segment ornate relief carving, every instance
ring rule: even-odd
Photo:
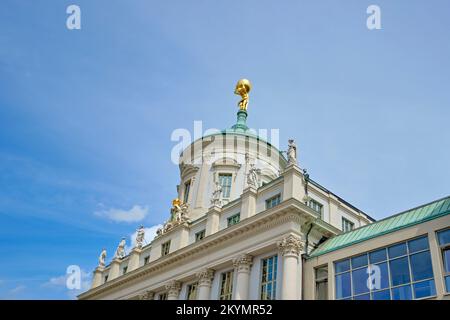
[[[236,268],[237,272],[250,272],[251,264],[252,266],[252,261],[253,257],[249,255],[245,254],[243,254],[234,259],[233,260],[233,266]]]
[[[211,286],[214,275],[214,270],[208,269],[204,269],[200,271],[199,270],[196,274],[197,279],[198,277],[198,282],[199,286]]]
[[[299,237],[293,235],[289,235],[278,242],[278,247],[280,251],[280,252],[283,256],[288,255],[294,255],[299,256],[304,247],[304,246]]]
[[[171,296],[177,296],[177,298],[179,294],[181,289],[181,284],[179,281],[173,280],[171,281],[165,285],[166,289],[167,291],[168,289],[168,295]]]

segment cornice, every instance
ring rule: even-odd
[[[148,264],[90,290],[80,295],[78,299],[87,299],[99,294],[104,294],[119,287],[142,278],[151,274],[156,274],[172,266],[176,266],[188,259],[191,260],[198,256],[202,256],[208,251],[212,249],[217,250],[224,246],[228,246],[236,242],[241,242],[243,238],[272,228],[277,225],[283,224],[290,221],[295,222],[301,225],[307,220],[313,218],[304,209],[304,205],[296,199],[292,198],[282,202],[277,206],[257,214],[244,220],[237,224],[212,234],[204,239],[200,242],[191,244],[185,247],[179,249]]]

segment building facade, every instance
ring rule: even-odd
[[[267,299],[447,299],[450,291],[450,197],[399,214],[377,222],[369,216],[316,182],[298,164],[296,143],[290,139],[286,156],[273,145],[252,132],[246,125],[249,83],[239,81],[236,91],[242,98],[236,124],[229,129],[203,137],[189,145],[182,153],[179,160],[180,178],[177,197],[173,202],[169,217],[150,244],[143,246],[141,240],[126,256],[121,245],[111,263],[105,265],[103,252],[98,266],[94,271],[92,288],[79,296],[79,299],[130,299],[163,300],[220,299],[224,300]]]

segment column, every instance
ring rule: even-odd
[[[235,269],[236,275],[235,297],[233,298],[236,300],[245,300],[249,299],[249,291],[250,273],[252,262],[252,256],[244,254],[238,257],[233,260],[233,264]]]
[[[115,258],[111,263],[108,278],[109,281],[119,277],[120,273],[120,270],[121,260],[117,258]]]
[[[181,283],[178,281],[172,280],[174,281],[170,281],[167,285],[166,283],[166,288],[168,291],[167,301],[168,300],[177,300],[179,299],[179,295],[181,288]]]
[[[94,288],[100,286],[103,282],[103,275],[104,267],[100,266],[98,266],[94,271],[92,284],[91,288]]]
[[[196,275],[198,279],[198,300],[209,300],[211,291],[212,282],[214,275],[214,271],[210,269],[205,269],[200,271],[196,273]]]
[[[134,270],[138,268],[139,267],[140,255],[142,250],[136,247],[134,248],[133,248],[130,254],[130,256],[127,271],[129,272]]]
[[[301,242],[299,237],[291,234],[278,242],[278,247],[280,251],[282,258],[282,276],[281,299],[284,300],[294,300],[298,299],[298,289],[299,259],[300,253],[303,248],[303,244]]]
[[[139,295],[139,300],[154,300],[154,292],[153,292],[149,290],[148,290],[144,292]]]

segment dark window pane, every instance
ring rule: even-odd
[[[424,237],[412,240],[408,242],[409,249],[409,253],[411,253],[427,249],[429,248],[428,242],[428,238],[426,236]]]
[[[413,280],[416,281],[432,278],[433,274],[431,258],[429,250],[424,252],[418,253],[410,256],[411,265]]]
[[[395,300],[411,300],[412,298],[411,286],[409,285],[404,286],[395,288],[392,289],[392,299]]]
[[[391,299],[390,295],[390,291],[388,290],[382,290],[384,291],[380,291],[374,292],[372,294],[372,299],[375,300],[389,300]]]
[[[385,261],[387,257],[385,248],[383,248],[383,249],[371,252],[370,254],[369,252],[369,257],[370,263],[376,263],[378,262]]]
[[[393,286],[394,286],[410,282],[408,259],[407,257],[397,259],[389,261],[391,273],[391,282]]]
[[[434,296],[436,293],[435,289],[434,280],[429,280],[427,281],[420,282],[418,283],[413,284],[415,300],[416,299],[418,299],[426,297]]]
[[[446,276],[448,277],[445,277],[446,290],[449,294],[450,292],[450,276]]]
[[[335,263],[335,272],[338,273],[348,271],[350,268],[350,261],[348,258],[347,260],[341,261]]]
[[[368,294],[363,294],[365,295],[356,296],[352,299],[357,300],[370,300],[370,295]]]
[[[336,298],[338,299],[348,297],[351,295],[351,291],[350,272],[342,274],[336,276]]]
[[[446,272],[450,272],[450,249],[447,249],[443,251],[443,255],[444,267]]]
[[[356,270],[352,271],[353,296],[354,295],[369,292],[369,289],[367,285],[368,276],[366,268]]]
[[[449,229],[442,231],[438,232],[438,237],[439,243],[440,245],[444,245],[450,243],[450,229]]]
[[[406,243],[400,243],[402,244],[395,245],[391,247],[388,248],[389,254],[389,258],[392,258],[390,259],[400,256],[405,255],[407,251],[406,248]]]
[[[352,269],[353,269],[365,266],[369,263],[368,262],[367,254],[363,254],[363,255],[358,256],[351,259],[352,263]]]

